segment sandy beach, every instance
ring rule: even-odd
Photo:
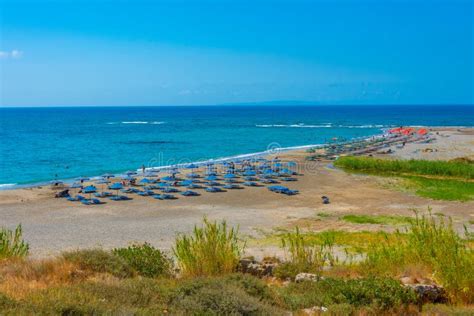
[[[300,190],[300,195],[288,196],[271,192],[264,187],[254,187],[241,190],[230,190],[225,193],[205,193],[197,197],[181,197],[176,200],[156,200],[150,197],[133,196],[133,200],[119,202],[109,201],[105,204],[88,206],[53,197],[56,191],[48,187],[0,191],[0,226],[12,228],[21,222],[25,238],[30,244],[32,255],[38,257],[56,255],[63,250],[101,246],[105,248],[124,246],[134,242],[149,242],[155,246],[169,250],[177,234],[188,232],[206,216],[211,219],[226,219],[230,224],[239,226],[241,232],[248,236],[259,237],[262,230],[298,225],[318,230],[334,229],[349,230],[368,230],[391,229],[380,225],[357,225],[338,220],[338,217],[348,214],[361,214],[412,215],[412,209],[426,210],[428,206],[435,211],[452,217],[455,225],[461,230],[464,223],[474,219],[474,202],[456,202],[432,200],[399,190],[388,189],[384,178],[348,174],[332,167],[331,161],[312,162],[304,160],[307,154],[303,149],[278,154],[283,161],[297,161],[301,175],[298,181],[285,184],[290,188]],[[433,128],[430,133],[436,139],[430,143],[409,143],[403,148],[392,147],[394,154],[382,156],[409,159],[452,159],[462,157],[474,159],[474,128]],[[262,255],[269,254],[273,249],[250,246],[246,251],[251,254]],[[321,212],[332,214],[327,219],[316,219],[316,214]],[[331,203],[327,205],[321,203],[321,195],[329,196]]]

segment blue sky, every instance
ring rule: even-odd
[[[0,106],[145,105],[187,105],[285,101],[301,101],[319,104],[473,104],[473,77],[473,1],[403,0],[377,1],[373,0],[255,1],[103,1],[65,0],[48,1],[0,0]]]

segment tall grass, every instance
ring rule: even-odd
[[[451,177],[466,179],[474,179],[474,165],[468,163],[456,161],[439,161],[417,160],[399,160],[379,159],[368,157],[359,157],[348,156],[344,157],[340,157],[335,163],[335,166],[350,170],[367,172],[372,173],[412,174],[413,175],[425,175]]]
[[[239,241],[238,234],[238,229],[228,227],[225,221],[219,223],[208,221],[205,217],[202,228],[195,226],[192,235],[182,235],[177,237],[173,251],[177,259],[181,271],[184,276],[204,276],[219,275],[234,272],[236,269],[245,246]]]
[[[17,228],[13,231],[6,228],[0,228],[0,259],[15,257],[24,257],[28,255],[29,249],[29,244],[23,240],[22,235],[22,228],[21,224],[16,227]]]
[[[366,261],[362,265],[365,271],[370,273],[393,276],[403,274],[403,271],[412,266],[422,266],[432,272],[433,278],[443,286],[449,294],[452,300],[456,302],[474,303],[474,251],[467,246],[467,240],[462,238],[453,228],[451,219],[433,216],[429,210],[428,215],[421,215],[417,213],[415,219],[410,224],[405,233],[397,232],[398,238],[393,238],[377,245],[370,247],[367,253]]]
[[[279,270],[280,277],[293,277],[295,273],[304,272],[309,272],[321,275],[323,267],[326,265],[334,265],[338,259],[333,256],[333,249],[335,242],[333,233],[321,233],[321,242],[317,244],[312,243],[305,235],[301,233],[299,228],[296,227],[295,231],[284,234],[281,239],[282,245],[289,257],[289,261],[281,266]]]

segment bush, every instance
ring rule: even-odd
[[[370,274],[381,275],[401,275],[407,267],[415,265],[422,265],[432,272],[434,277],[447,291],[453,301],[462,301],[468,303],[474,303],[474,251],[467,246],[466,240],[462,239],[454,229],[451,220],[446,220],[442,217],[434,218],[429,210],[429,214],[420,216],[417,212],[416,217],[407,229],[405,234],[397,232],[394,237],[384,243],[376,244],[369,248],[366,259],[362,265],[363,271]]]
[[[89,249],[85,250],[80,250],[63,253],[64,260],[77,264],[81,269],[101,273],[109,273],[117,277],[124,278],[134,276],[134,271],[123,258],[117,256],[110,252],[99,249]]]
[[[199,278],[191,280],[180,286],[171,303],[172,307],[177,315],[180,312],[184,314],[203,315],[283,315],[283,312],[262,299],[260,290],[255,292],[255,286],[245,287],[241,282],[248,285],[251,283],[254,285],[259,281],[252,281],[248,278],[241,279],[237,277],[237,279],[215,278],[205,279]],[[252,297],[250,293],[257,294]]]
[[[113,250],[113,253],[125,260],[129,266],[133,268],[137,273],[143,276],[148,277],[166,276],[171,274],[171,260],[166,257],[164,253],[147,243],[140,245],[133,245],[126,248],[118,248]]]
[[[11,230],[4,228],[0,228],[0,259],[15,257],[24,257],[28,255],[29,249],[29,245],[22,238],[22,228],[21,224],[16,227],[14,232]]]
[[[167,279],[158,280],[143,278],[135,278],[131,279],[120,280],[117,282],[87,282],[78,284],[53,287],[42,290],[36,291],[20,302],[19,306],[12,310],[12,314],[75,315],[121,315],[144,314],[152,315],[157,314],[163,314],[163,311],[167,309],[168,303],[175,287],[174,281]],[[25,311],[32,311],[28,313]]]
[[[225,221],[218,224],[217,222],[210,222],[204,218],[204,226],[200,228],[195,226],[192,236],[184,235],[177,237],[175,247],[173,251],[177,259],[183,275],[188,276],[206,276],[217,275],[234,272],[236,269],[244,247],[240,245],[238,238],[238,230],[233,228],[228,228]]]
[[[299,272],[308,272],[315,273],[319,275],[321,274],[323,266],[327,264],[334,265],[337,259],[332,254],[334,242],[334,234],[329,233],[327,234],[321,233],[321,243],[319,244],[313,245],[305,235],[301,234],[299,229],[297,226],[294,232],[287,233],[282,236],[282,247],[285,249],[289,256],[289,261],[280,265],[276,268],[275,275],[281,278],[294,278]]]
[[[349,304],[355,307],[369,306],[379,310],[387,310],[416,303],[416,295],[411,289],[403,287],[398,281],[392,279],[378,278],[356,279],[351,280],[333,279],[328,278],[317,282],[311,282],[293,283],[286,287],[279,289],[279,295],[281,296],[286,307],[292,310],[300,309],[315,306],[327,306],[337,304]]]
[[[348,156],[344,157],[340,157],[335,163],[335,166],[350,170],[374,173],[408,174],[417,175],[426,175],[439,176],[456,177],[464,179],[474,179],[474,166],[468,163],[453,161],[439,161],[417,160],[399,160],[379,159],[368,157],[359,157]]]

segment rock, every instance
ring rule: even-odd
[[[405,285],[413,284],[416,283],[414,278],[407,276],[405,277],[400,278],[400,282]]]
[[[303,309],[302,312],[305,315],[309,315],[313,316],[314,315],[318,315],[322,312],[327,312],[328,310],[326,307],[322,306],[314,306],[310,308]]]
[[[419,302],[420,304],[433,303],[447,303],[448,299],[446,291],[440,286],[434,284],[428,285],[430,284],[409,284],[405,286],[412,288],[418,296]]]
[[[311,281],[315,282],[323,279],[324,278],[315,274],[309,273],[298,273],[295,278],[295,282]]]
[[[260,277],[267,276],[273,276],[273,272],[278,263],[274,262],[264,262],[260,263],[255,260],[251,259],[241,259],[239,263],[238,271],[245,273],[248,273],[252,275]]]

